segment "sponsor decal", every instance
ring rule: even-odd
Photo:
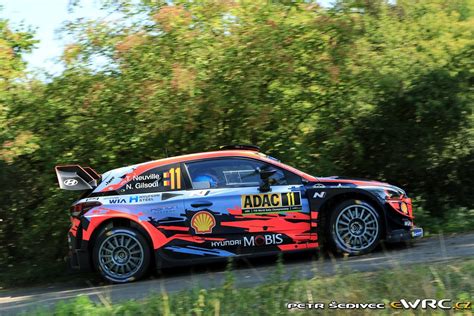
[[[326,196],[326,192],[315,192],[313,196],[313,198],[324,198]]]
[[[93,201],[97,201],[101,198],[97,197],[90,197],[92,198],[87,198],[86,197],[85,202]]]
[[[251,195],[241,195],[241,206],[243,215],[249,214],[270,213],[293,211],[298,211],[302,209],[300,192],[288,192],[284,193],[271,193]]]
[[[127,203],[127,200],[124,198],[112,198],[114,199],[109,199],[109,203],[112,204],[120,204]]]
[[[78,181],[75,179],[67,179],[63,181],[64,185],[69,186],[74,186],[78,184]]]
[[[129,203],[141,203],[150,202],[154,202],[156,198],[161,196],[161,194],[152,194],[148,195],[134,195],[129,197]]]
[[[282,234],[264,234],[266,235],[261,235],[246,237],[245,235],[243,238],[243,245],[246,246],[259,246],[276,245],[281,244],[283,243],[283,239]]]
[[[179,209],[175,206],[165,206],[156,208],[150,210],[150,212],[155,213],[159,213],[161,214],[166,213],[170,213],[175,212]]]
[[[211,242],[211,246],[214,247],[238,246],[250,247],[259,246],[278,245],[283,243],[283,238],[282,234],[265,234],[263,235],[249,236],[245,236],[241,239],[237,239],[220,241],[215,241]]]
[[[206,211],[200,211],[195,214],[194,215],[191,220],[191,225],[193,229],[194,229],[196,234],[207,234],[212,233],[212,229],[215,227],[216,223],[214,216],[210,213]]]
[[[115,178],[115,176],[113,176],[105,182],[105,185],[108,186]]]
[[[131,203],[129,204],[137,203],[154,202],[156,197],[160,197],[161,194],[151,194],[149,195],[134,195],[127,197],[117,197],[111,198],[107,201],[111,204],[118,204]]]
[[[241,246],[242,244],[242,240],[238,239],[236,240],[230,240],[216,241],[212,241],[211,243],[211,247],[218,247],[235,246]]]

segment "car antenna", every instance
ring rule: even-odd
[[[167,159],[169,157],[167,148],[165,146],[164,150],[165,148],[165,155]]]

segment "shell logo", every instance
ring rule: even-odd
[[[210,213],[206,211],[199,211],[192,217],[191,221],[191,225],[194,229],[197,234],[199,233],[202,234],[212,233],[212,229],[215,227],[216,223],[214,216]]]

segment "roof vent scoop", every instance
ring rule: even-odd
[[[245,144],[237,144],[235,145],[227,145],[221,146],[220,145],[219,150],[244,150],[255,151],[260,152],[260,147],[255,145]]]

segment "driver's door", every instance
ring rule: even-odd
[[[185,163],[184,167],[192,188],[186,191],[184,202],[191,233],[205,251],[213,251],[219,256],[298,249],[309,240],[310,223],[309,218],[309,205],[303,190],[303,186],[299,177],[289,172],[262,161],[246,158],[221,158],[217,159],[209,159]],[[271,192],[260,192],[261,181],[259,170],[275,170],[271,178]]]

